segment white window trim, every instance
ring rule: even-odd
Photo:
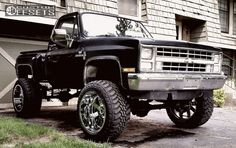
[[[137,0],[137,15],[139,16],[133,16],[129,15],[119,14],[119,10],[118,12],[118,16],[131,19],[140,21],[141,20],[142,8],[142,0]]]
[[[233,4],[233,0],[230,0],[229,3],[229,34],[232,35],[233,35],[233,6],[234,8]]]
[[[225,33],[221,33],[221,36],[229,38],[236,39],[236,35],[234,34]]]
[[[182,40],[182,30],[183,32],[182,28],[183,30],[182,21],[177,21],[176,19],[176,26],[179,26],[179,32],[178,30],[179,35],[178,33],[179,39],[177,40]]]
[[[226,36],[235,37],[236,35],[234,34],[233,33],[233,12],[234,14],[233,9],[234,9],[233,0],[229,0],[229,33],[225,33],[221,32],[221,35]]]
[[[58,6],[57,2],[48,0],[22,0],[22,1],[34,3],[46,5]]]

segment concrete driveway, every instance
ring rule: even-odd
[[[143,118],[132,116],[127,128],[120,137],[116,141],[111,144],[114,147],[130,147],[151,148],[149,147],[158,148],[156,147],[175,148],[193,147],[220,148],[224,147],[227,148],[232,147],[232,148],[236,147],[236,109],[228,108],[220,109],[222,108],[215,108],[212,118],[204,125],[198,128],[194,129],[184,129],[176,128],[174,125],[169,119],[165,111],[166,110],[158,110],[150,112],[147,117]],[[26,119],[31,122],[42,124],[48,126],[54,127],[63,132],[69,135],[77,137],[84,138],[84,136],[78,125],[76,121],[76,106],[69,106],[67,107],[43,107],[42,111],[39,117],[32,119]],[[6,114],[4,115],[14,116],[13,109],[0,109],[0,114]]]

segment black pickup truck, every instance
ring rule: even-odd
[[[77,114],[80,125],[86,136],[95,140],[113,140],[119,136],[124,129],[130,117],[130,112],[135,115],[142,117],[146,116],[151,109],[166,109],[168,115],[175,124],[180,127],[193,128],[201,125],[207,122],[211,116],[213,111],[213,90],[220,88],[224,85],[226,78],[221,70],[222,58],[222,53],[220,49],[204,45],[187,42],[155,40],[141,22],[112,15],[92,13],[79,13],[75,12],[62,16],[56,23],[51,35],[47,50],[43,50],[28,52],[22,52],[18,58],[15,67],[18,79],[13,89],[13,93],[12,98],[15,111],[18,117],[31,117],[39,113],[41,107],[42,99],[50,100],[55,98],[59,99],[63,102],[67,102],[72,98],[78,97]]]

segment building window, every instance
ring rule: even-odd
[[[198,42],[206,39],[205,27],[206,21],[201,20],[188,17],[178,15],[174,16],[176,17],[176,40],[182,40],[194,42]]]
[[[61,0],[60,3],[61,8],[62,7],[66,7],[66,0]]]
[[[141,1],[139,0],[118,0],[118,13],[121,15],[125,15],[135,17],[140,17],[141,7]]]
[[[189,26],[191,24],[187,24],[185,20],[185,22],[177,20],[176,21],[176,40],[181,40],[190,41],[191,35],[191,30]]]
[[[236,35],[236,0],[234,0],[233,7],[233,34]]]
[[[236,0],[219,0],[219,15],[220,19],[221,31],[222,33],[226,33],[230,35],[236,35]]]
[[[226,56],[224,56],[222,66],[222,70],[226,76],[231,77],[232,77],[232,59]]]
[[[221,32],[225,33],[229,33],[229,0],[220,0],[219,3],[219,12],[220,18],[221,28]]]

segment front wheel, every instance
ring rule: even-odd
[[[101,80],[99,81],[95,81],[88,83],[85,87],[81,92],[79,96],[78,103],[78,110],[77,108],[79,122],[83,131],[88,138],[99,141],[106,141],[113,140],[118,137],[125,128],[126,124],[130,117],[130,110],[127,101],[123,98],[118,89],[114,84],[108,81]]]
[[[190,101],[185,102],[187,101],[181,102],[181,101],[173,103],[166,109],[169,117],[178,127],[193,128],[197,127],[204,124],[205,123],[209,120],[212,114],[213,110],[213,91],[205,91],[198,97],[194,98]]]

